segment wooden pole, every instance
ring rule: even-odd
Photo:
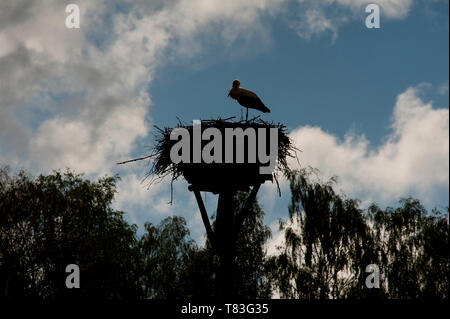
[[[222,191],[219,195],[217,210],[216,227],[216,236],[220,262],[217,285],[218,291],[218,296],[221,301],[228,300],[235,297],[234,286],[233,269],[234,241],[233,230],[234,226],[233,224],[234,216],[232,208],[232,201],[234,192],[230,191]]]
[[[206,230],[207,236],[210,242],[214,252],[217,250],[216,244],[216,240],[209,220],[205,206],[201,197],[200,191],[195,189],[193,191],[198,204],[202,219]]]
[[[236,242],[237,236],[240,230],[245,217],[254,201],[261,185],[261,183],[254,185],[241,211],[235,213],[233,209],[233,198],[236,193],[236,190],[224,190],[219,193],[217,208],[215,231],[213,231],[199,190],[191,186],[189,188],[195,195],[208,238],[211,244],[214,254],[218,255],[220,263],[217,275],[216,288],[217,286],[217,296],[220,301],[229,301],[237,296],[235,290],[233,272],[233,261],[235,257],[236,249]]]

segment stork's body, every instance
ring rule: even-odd
[[[234,80],[232,88],[229,91],[228,96],[237,101],[239,104],[247,109],[246,120],[248,119],[248,108],[252,108],[260,111],[265,113],[270,112],[270,109],[266,106],[264,104],[258,96],[253,92],[249,90],[240,87],[240,83],[239,80]]]

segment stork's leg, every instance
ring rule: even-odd
[[[248,108],[246,108],[246,121],[248,121]]]

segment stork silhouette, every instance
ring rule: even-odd
[[[264,104],[258,96],[253,92],[249,90],[240,87],[240,81],[236,79],[232,82],[232,87],[229,91],[228,96],[237,101],[239,104],[247,109],[246,116],[246,121],[248,121],[248,108],[252,108],[260,111],[265,113],[269,112],[270,114],[270,109],[266,106]]]

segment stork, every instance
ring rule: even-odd
[[[232,87],[229,91],[228,96],[237,101],[239,104],[247,109],[246,116],[246,120],[248,120],[248,108],[252,108],[260,111],[265,113],[270,112],[269,108],[265,106],[258,96],[253,92],[249,90],[240,87],[240,81],[236,79],[232,82]]]

